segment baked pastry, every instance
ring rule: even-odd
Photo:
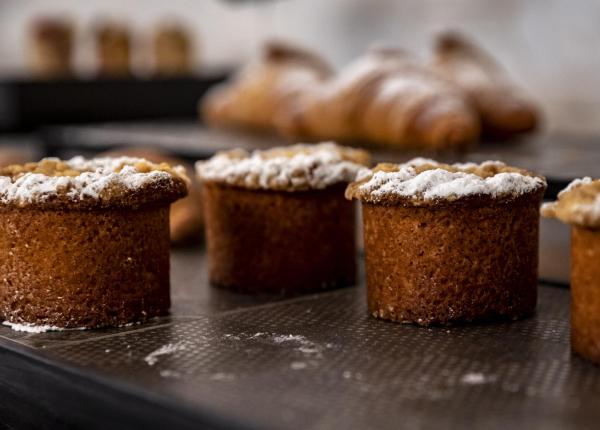
[[[212,126],[246,128],[264,131],[273,129],[277,115],[293,103],[298,94],[316,83],[330,76],[331,70],[327,64],[315,54],[304,49],[280,42],[271,42],[266,45],[261,59],[246,66],[230,82],[220,85],[209,91],[200,103],[201,115],[202,119]]]
[[[448,165],[425,159],[415,159],[405,164],[379,164],[374,170],[362,174],[360,180],[349,185],[345,197],[362,201],[368,306],[372,316],[400,322],[410,322],[423,325],[519,318],[532,314],[536,306],[537,287],[539,207],[546,185],[544,178],[499,162],[472,163]]]
[[[105,21],[99,23],[95,28],[96,52],[98,67],[98,73],[101,75],[114,77],[127,76],[131,74],[131,37],[128,29],[125,25],[115,22]]]
[[[164,24],[157,28],[153,38],[154,58],[154,72],[159,75],[168,76],[174,76],[190,74],[192,67],[192,44],[189,36],[186,30],[182,26],[172,23],[168,24]]]
[[[574,181],[564,190],[558,193],[558,201],[544,204],[542,208],[542,216],[556,218],[572,226],[571,231],[571,345],[573,350],[580,355],[600,365],[600,179],[593,180],[588,177]]]
[[[35,75],[44,78],[52,78],[69,76],[72,72],[73,30],[70,21],[57,18],[43,18],[34,22],[31,28],[30,35],[30,40],[29,57],[31,69]]]
[[[203,232],[203,221],[201,188],[199,183],[195,177],[192,166],[188,165],[185,161],[175,158],[160,151],[154,149],[144,148],[129,148],[102,153],[103,157],[120,157],[124,156],[142,158],[157,164],[165,163],[175,167],[175,165],[184,167],[187,175],[190,179],[188,195],[176,201],[171,205],[170,214],[170,235],[172,244],[187,244],[197,242],[201,239]]]
[[[412,147],[436,149],[463,148],[475,142],[479,135],[479,120],[462,91],[415,62],[410,56],[401,50],[392,48],[372,48],[367,54],[350,65],[334,78],[302,93],[296,109],[291,109],[284,113],[278,123],[279,129],[283,134],[291,137],[315,140],[330,139],[341,141],[366,141],[398,147]]]
[[[437,36],[433,64],[433,68],[444,77],[454,82],[467,92],[480,114],[484,133],[488,135],[505,137],[533,131],[537,127],[539,120],[538,108],[528,99],[523,90],[515,86],[500,65],[486,52],[465,37],[455,32],[446,32]]]
[[[240,150],[219,153],[209,160],[197,163],[197,172],[203,184],[205,235],[209,266],[209,280],[215,285],[244,292],[257,293],[299,294],[350,285],[355,281],[355,245],[354,228],[355,214],[353,204],[344,199],[344,187],[368,161],[369,155],[361,150],[346,148],[327,143],[314,145],[296,145],[250,153]]]
[[[183,170],[132,158],[101,158],[89,160],[77,157],[67,161],[50,158],[38,162],[0,168],[0,313],[0,318],[17,329],[32,330],[118,326],[165,314],[169,308],[169,204],[187,193],[187,183]]]

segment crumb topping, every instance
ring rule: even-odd
[[[58,205],[67,203],[84,205],[139,205],[164,199],[173,201],[186,194],[188,179],[182,166],[172,167],[165,163],[155,164],[141,158],[126,157],[85,159],[81,157],[75,157],[69,160],[62,160],[55,158],[45,158],[38,162],[19,165],[13,165],[0,169],[0,203],[6,205],[26,206],[31,205]]]
[[[261,151],[257,150],[250,153],[243,150],[235,150],[218,153],[208,161],[196,163],[196,168],[199,178],[204,181],[221,183],[251,189],[261,189],[285,191],[298,191],[312,189],[322,189],[338,183],[346,183],[354,180],[358,171],[369,164],[370,156],[366,151],[339,146],[333,143],[322,143],[320,144],[298,144],[286,147],[279,147]]]
[[[581,179],[577,179],[573,181],[563,190],[558,195],[558,201],[543,204],[541,211],[542,215],[549,218],[556,218],[566,223],[591,228],[600,228],[600,179],[593,180],[589,176]]]
[[[358,174],[357,181],[350,184],[346,191],[346,197],[372,203],[409,203],[413,205],[426,205],[438,202],[445,202],[478,196],[487,196],[498,199],[515,197],[544,189],[546,185],[545,179],[525,170],[509,166],[499,161],[489,161],[479,164],[471,163],[443,164],[430,159],[416,158],[404,164],[393,164],[383,163],[378,165],[373,169],[364,169]]]

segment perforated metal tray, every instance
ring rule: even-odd
[[[600,422],[600,369],[571,354],[569,346],[569,290],[541,285],[538,312],[533,318],[511,323],[449,327],[423,328],[375,320],[366,313],[363,286],[298,298],[240,296],[208,286],[202,251],[179,251],[173,253],[173,314],[144,325],[121,329],[26,334],[0,328],[0,359],[8,349],[22,361],[39,361],[50,376],[53,371],[77,374],[77,383],[54,399],[39,400],[51,410],[59,410],[50,419],[88,427],[116,427],[126,421],[157,429],[171,420],[179,427],[306,429],[382,429],[515,428],[542,429],[597,428]],[[89,396],[103,412],[98,416],[82,414]],[[70,391],[78,393],[71,410],[63,404]],[[42,381],[47,373],[33,374],[30,381]],[[28,414],[40,404],[32,401],[23,412]],[[4,371],[3,388],[11,387],[9,379]],[[125,393],[128,397],[122,401],[114,401]],[[15,411],[12,422],[19,422]]]

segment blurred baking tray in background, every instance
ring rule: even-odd
[[[154,121],[146,122],[113,123],[48,127],[43,130],[43,140],[49,153],[58,153],[69,150],[95,152],[127,146],[139,146],[161,149],[191,160],[203,159],[212,156],[216,151],[235,148],[258,149],[289,143],[277,136],[214,129],[206,127],[196,121]],[[600,167],[600,145],[597,138],[555,134],[549,135],[542,134],[521,140],[511,141],[486,142],[466,152],[443,152],[437,153],[364,146],[371,151],[375,162],[385,161],[401,162],[417,156],[428,157],[447,162],[498,160],[542,174],[549,180],[548,198],[553,198],[558,190],[577,177],[598,175]]]
[[[198,100],[209,87],[226,79],[228,71],[208,71],[203,74],[183,78],[114,78],[35,80],[0,80],[0,131],[9,131],[30,130],[42,125],[62,123],[78,123],[114,120],[134,120],[156,118],[189,118],[196,115]]]
[[[177,428],[348,429],[374,428],[447,429],[477,428],[494,429],[520,428],[549,430],[596,428],[599,419],[600,373],[595,366],[569,353],[569,292],[565,289],[541,285],[537,315],[521,321],[491,324],[425,328],[387,322],[370,317],[366,309],[364,285],[291,299],[239,295],[208,286],[204,250],[176,250],[172,255],[172,315],[142,325],[118,329],[27,334],[0,327],[0,353],[8,364],[0,369],[0,382],[10,394],[0,398],[0,414],[16,427],[43,427],[50,423],[85,428],[117,428],[115,421],[149,429],[171,427]]]

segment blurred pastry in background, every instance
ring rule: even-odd
[[[72,73],[73,29],[71,23],[66,19],[45,17],[38,19],[32,23],[29,36],[30,47],[28,51],[29,53],[29,61],[32,72],[37,76],[44,78],[53,78],[67,76]]]
[[[130,32],[126,25],[113,21],[104,20],[100,22],[95,26],[94,33],[98,70],[98,74],[106,76],[125,76],[130,75],[131,69],[131,37]]]
[[[435,149],[464,148],[477,141],[479,134],[479,120],[468,99],[461,90],[418,63],[409,55],[400,49],[387,47],[375,47],[344,69],[335,77],[302,93],[296,104],[278,117],[278,128],[284,135],[298,139],[372,142],[397,147],[413,147]]]
[[[187,30],[182,25],[175,23],[166,23],[161,25],[156,29],[153,40],[154,62],[154,72],[159,75],[168,76],[186,75],[191,73],[193,61],[192,46],[192,42]]]
[[[182,244],[195,243],[199,242],[203,234],[203,216],[201,188],[191,165],[182,160],[155,149],[141,148],[127,148],[119,150],[105,152],[102,156],[113,157],[120,157],[122,156],[143,158],[156,164],[166,163],[172,166],[181,166],[185,167],[187,175],[191,182],[188,188],[188,195],[175,202],[171,205],[170,216],[170,235],[172,244]]]
[[[467,92],[480,114],[484,134],[490,136],[507,137],[533,131],[537,127],[539,120],[539,113],[537,107],[528,99],[523,90],[514,85],[504,70],[494,59],[471,40],[456,32],[450,31],[437,35],[433,63],[433,68],[446,78],[454,82]]]
[[[332,71],[328,64],[316,54],[308,50],[279,41],[273,41],[267,44],[260,59],[247,65],[230,81],[211,90],[200,102],[201,116],[209,125],[251,129],[264,131],[274,129],[276,116],[293,103],[300,93],[331,76]]]

